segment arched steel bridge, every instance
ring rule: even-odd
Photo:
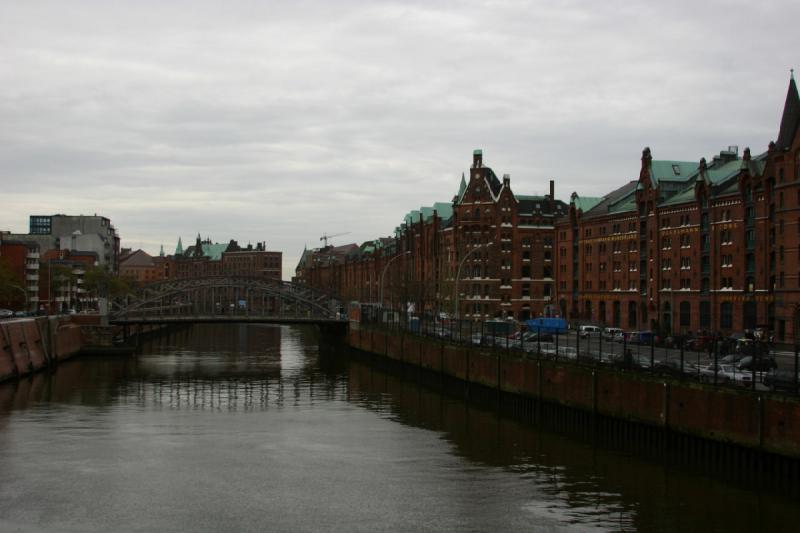
[[[339,313],[339,302],[323,292],[288,282],[253,276],[233,276],[228,275],[168,280],[144,285],[125,298],[113,301],[109,319],[111,324],[232,322],[313,323],[322,324],[347,322]]]

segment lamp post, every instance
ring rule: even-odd
[[[456,320],[460,319],[459,298],[458,285],[459,285],[461,270],[466,260],[476,251],[485,248],[489,248],[492,244],[491,242],[484,244],[480,244],[476,246],[465,255],[460,262],[457,270],[455,282],[455,292],[454,296],[455,306],[455,312]]]
[[[383,300],[384,302],[383,296],[384,278],[390,264],[396,260],[400,258],[410,254],[410,251],[406,251],[397,255],[389,260],[384,267],[381,274],[380,281],[380,288],[379,292],[380,302],[380,306],[383,307]]]

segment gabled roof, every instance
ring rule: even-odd
[[[790,81],[782,116],[778,139],[776,142],[776,147],[783,150],[787,150],[791,147],[800,125],[800,99],[793,75],[792,74]]]
[[[124,260],[120,261],[120,267],[151,267],[154,265],[152,256],[140,249],[127,255]]]
[[[635,209],[635,193],[637,181],[630,181],[630,182],[600,198],[594,197],[580,197],[574,194],[573,199],[576,209],[582,209],[584,219],[616,212],[623,212],[631,209]]]

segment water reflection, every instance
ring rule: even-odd
[[[122,529],[355,530],[515,530],[576,528],[606,530],[790,530],[800,517],[797,504],[790,498],[747,489],[625,455],[506,418],[491,409],[469,404],[354,357],[321,355],[314,328],[218,325],[180,329],[147,342],[136,358],[82,358],[62,364],[54,373],[0,386],[0,504],[0,526],[32,525],[46,529],[107,530],[110,523],[128,525]],[[76,515],[73,509],[105,503],[93,516]]]

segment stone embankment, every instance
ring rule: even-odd
[[[116,327],[102,325],[100,315],[74,315],[69,316],[24,318],[0,321],[0,382],[25,376],[51,366],[81,353],[94,354],[132,354],[133,348],[130,344],[125,346],[116,346],[114,341],[122,332]],[[132,340],[138,340],[144,334],[162,329],[162,326],[145,326],[137,329]]]
[[[777,394],[711,386],[613,368],[584,365],[574,362],[514,356],[499,350],[451,345],[438,340],[401,332],[358,328],[356,323],[348,333],[346,343],[354,348],[465,382],[468,386],[479,386],[511,399],[518,398],[533,405],[545,404],[585,413],[587,423],[595,425],[598,419],[609,421],[608,426],[620,421],[655,429],[665,442],[681,442],[684,437],[747,449],[759,454],[769,454],[785,458],[792,463],[787,468],[798,469],[800,454],[800,399]]]

